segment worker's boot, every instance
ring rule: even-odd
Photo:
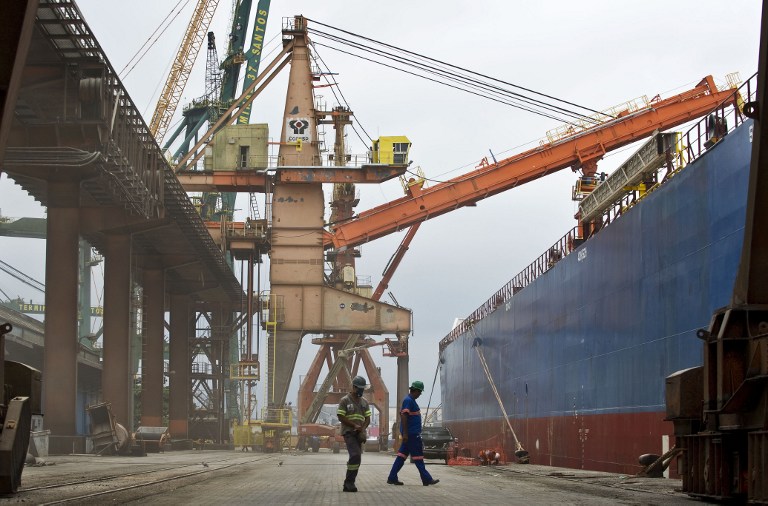
[[[343,487],[343,492],[357,492],[357,489],[355,485],[355,481],[358,471],[356,470],[347,470],[347,472]]]
[[[404,456],[398,455],[395,460],[390,471],[387,482],[389,484],[393,484],[398,485],[403,483],[398,481],[398,473],[402,468],[406,460]]]
[[[428,485],[434,484],[438,481],[433,479],[433,478],[427,470],[425,465],[423,459],[418,459],[413,461],[418,470],[423,484]]]

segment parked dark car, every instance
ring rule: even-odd
[[[449,458],[455,458],[457,454],[457,441],[447,427],[426,426],[422,428],[422,440],[424,448],[424,458],[439,459],[444,460],[447,465]]]

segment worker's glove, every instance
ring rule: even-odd
[[[360,444],[364,444],[366,442],[367,438],[367,434],[365,430],[360,430],[357,434],[357,438]]]

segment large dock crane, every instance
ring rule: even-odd
[[[671,128],[706,114],[721,103],[735,100],[733,89],[718,90],[712,77],[706,77],[693,89],[666,99],[649,101],[635,110],[619,110],[614,118],[578,132],[565,132],[536,148],[492,164],[486,164],[472,172],[428,188],[420,183],[409,186],[407,196],[338,222],[319,236],[323,248],[336,256],[366,242],[410,226],[414,234],[419,223],[544,176],[567,167],[582,171],[584,177],[594,176],[598,162],[607,152],[644,138],[657,131]],[[315,227],[296,219],[297,201],[312,202],[323,200],[294,192],[306,184],[345,182],[366,182],[366,171],[338,167],[332,171],[313,169],[319,158],[317,153],[307,153],[309,147],[314,149],[316,142],[308,138],[299,144],[295,137],[287,138],[284,131],[279,158],[283,165],[271,176],[261,168],[209,173],[178,172],[179,177],[188,189],[231,191],[248,189],[264,191],[274,185],[273,203],[283,202],[274,206],[271,232],[273,261],[270,278],[273,288],[268,304],[272,315],[282,315],[283,321],[264,321],[270,337],[269,354],[268,403],[282,405],[302,334],[320,332],[336,325],[334,333],[340,334],[334,349],[356,348],[355,343],[343,340],[338,324],[330,314],[322,314],[323,324],[314,329],[305,322],[287,322],[289,313],[302,314],[301,319],[306,320],[306,300],[323,297],[308,289],[304,268],[281,266],[280,233],[274,226],[281,219],[274,212],[284,212],[291,217],[291,230],[282,231],[284,245],[295,249],[286,252],[285,264],[296,265],[298,255],[306,255],[314,241]],[[329,376],[310,403],[313,379],[301,387],[302,421],[309,422],[318,404],[326,394],[325,383],[338,380]],[[291,90],[288,95],[295,101],[286,111],[284,130],[295,119],[288,113],[301,110],[296,104],[297,91]],[[298,304],[290,312],[281,299],[296,300]],[[317,118],[302,118],[302,125],[316,125]],[[321,361],[313,365],[312,378],[316,380]],[[280,350],[274,346],[276,333],[282,335]],[[309,242],[299,247],[297,237],[306,237]],[[295,30],[283,32],[294,36],[301,31],[299,24]],[[276,363],[287,364],[273,376]],[[245,224],[231,224],[233,229],[245,229]],[[294,46],[292,70],[296,67]],[[327,350],[317,356],[329,357]],[[306,109],[317,114],[313,106]],[[333,179],[342,175],[350,179]]]
[[[252,313],[249,309],[247,316],[232,322],[211,324],[210,315],[200,315],[198,332],[202,337],[196,340],[198,346],[192,351],[193,373],[191,388],[193,398],[202,399],[200,410],[195,403],[190,416],[189,433],[198,437],[219,439],[226,438],[221,421],[225,418],[238,419],[241,404],[250,419],[252,397],[250,390],[259,378],[258,359],[252,352]],[[207,33],[208,46],[205,81],[206,94],[184,109],[182,122],[165,138],[164,151],[173,148],[171,158],[178,159],[185,156],[204,125],[214,125],[222,114],[236,101],[240,80],[241,66],[245,63],[247,67],[243,89],[247,89],[258,74],[270,4],[270,0],[259,0],[255,15],[251,16],[253,0],[232,0],[231,23],[227,37],[227,49],[223,61],[219,63],[215,36],[211,31]],[[204,220],[231,220],[235,202],[235,193],[215,190],[192,198]],[[182,43],[183,48],[202,37],[209,24],[199,17],[204,1],[200,1]],[[180,48],[177,61],[186,55],[184,74],[189,75],[193,58]],[[248,334],[242,350],[236,330],[245,324]],[[251,110],[242,109],[239,115],[240,124],[247,124]],[[166,92],[158,103],[158,110],[163,107],[171,90],[167,82]],[[233,328],[231,335],[214,337],[213,326],[220,328],[219,332],[226,334]],[[247,390],[247,402],[237,402],[242,390]],[[226,367],[208,367],[212,362],[223,361]],[[252,26],[252,36],[247,37],[248,26]],[[176,78],[173,71],[169,77],[169,83]],[[224,386],[228,380],[233,382],[230,387]],[[253,263],[249,263],[249,271],[253,271]],[[198,191],[187,186],[187,191]]]
[[[594,175],[597,163],[607,152],[648,136],[656,131],[668,129],[704,115],[721,103],[735,100],[733,89],[719,91],[711,77],[706,77],[693,89],[663,100],[656,100],[635,111],[619,111],[616,118],[576,133],[566,134],[534,149],[479,168],[474,171],[426,189],[421,181],[408,186],[408,195],[331,226],[331,231],[324,230],[322,236],[323,248],[346,252],[366,242],[411,226],[411,237],[420,222],[477,202],[487,197],[513,188],[567,167],[580,168],[585,175]],[[278,188],[291,188],[296,183],[309,181],[332,183],[334,178],[305,166],[281,167],[271,179],[261,170],[218,171],[214,174],[179,173],[180,178],[187,186],[225,191],[246,188],[265,190],[273,184]],[[307,410],[301,418],[308,423],[320,398],[325,398],[327,389],[321,388],[310,403],[312,388],[309,382],[301,387],[302,408]],[[348,181],[366,182],[365,172],[359,169],[336,168],[333,172],[336,176],[344,174]],[[282,380],[270,400],[280,402],[288,383]],[[285,147],[281,159],[297,148]],[[297,353],[299,339],[294,337],[295,349],[288,354]],[[343,349],[355,343],[337,344],[337,349]],[[316,379],[318,366],[313,366],[312,377]],[[275,387],[270,378],[270,390]],[[272,201],[279,198],[276,193]]]
[[[379,182],[404,173],[407,159],[400,160],[398,164],[376,163],[352,168],[337,164],[346,158],[341,146],[333,168],[321,166],[321,144],[316,127],[325,122],[331,123],[350,115],[340,110],[322,111],[315,104],[312,84],[316,77],[311,68],[305,19],[299,16],[285,24],[283,51],[221,115],[199,142],[178,163],[178,175],[188,191],[253,191],[266,188],[268,177],[259,163],[266,159],[259,146],[267,134],[263,125],[238,125],[226,128],[225,123],[240,119],[253,99],[290,60],[291,75],[275,175],[269,178],[269,187],[274,188],[270,210],[273,218],[267,246],[258,237],[250,244],[254,221],[240,228],[244,233],[230,238],[231,226],[219,231],[236,259],[248,261],[248,302],[242,319],[249,330],[252,326],[250,320],[253,310],[253,262],[269,248],[271,291],[267,294],[260,294],[259,305],[268,337],[268,380],[266,414],[260,425],[275,448],[279,442],[286,395],[301,339],[306,334],[368,334],[395,333],[403,340],[410,330],[410,311],[379,302],[347,286],[342,288],[326,282],[323,270],[323,183],[338,183],[347,197],[354,197],[353,183]],[[234,174],[254,175],[242,186],[223,188],[195,185],[195,178],[218,178],[217,152],[236,152],[238,163]],[[245,378],[241,371],[258,374],[258,359],[248,347],[238,365],[237,379],[246,379],[252,384],[253,377]],[[198,149],[212,137],[212,158],[206,158],[206,167],[213,166],[213,170],[199,171],[192,169],[203,152]],[[265,130],[253,138],[248,132],[260,128]],[[340,121],[337,135],[342,138],[344,121]],[[378,372],[371,362],[366,365],[366,370]],[[382,412],[387,408],[383,397],[379,405]],[[341,205],[343,199],[336,199],[334,203]],[[380,393],[386,390],[381,382]]]
[[[187,82],[195,60],[205,37],[208,28],[220,0],[198,0],[191,20],[183,38],[150,122],[150,130],[160,144],[166,132]]]

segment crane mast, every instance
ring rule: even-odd
[[[204,40],[205,35],[220,0],[198,0],[196,7],[184,37],[179,48],[150,122],[150,130],[160,144],[166,132],[187,82],[195,60]]]
[[[205,99],[210,105],[217,101],[220,94],[221,86],[221,74],[218,67],[218,57],[214,32],[208,32],[208,48],[206,62],[205,91]]]

